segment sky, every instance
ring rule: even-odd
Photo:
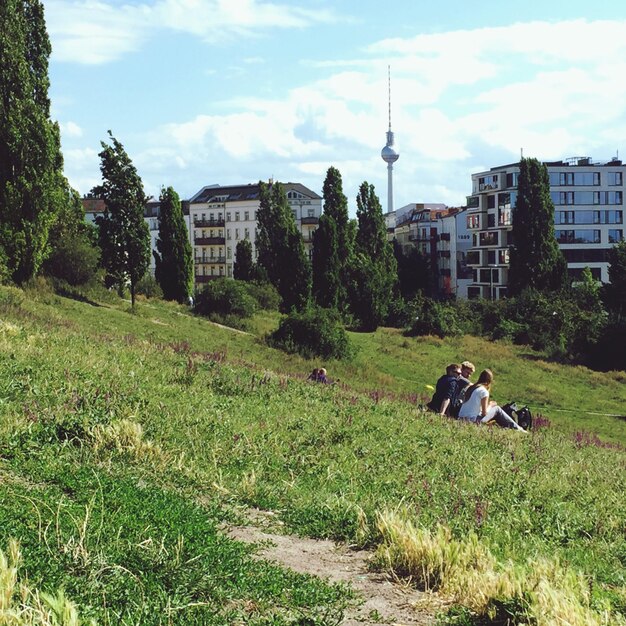
[[[474,173],[519,160],[520,154],[546,161],[584,155],[603,162],[626,152],[626,1],[610,0],[594,3],[587,0],[391,0],[273,0],[43,0],[52,49],[50,68],[52,116],[60,124],[66,177],[82,195],[101,182],[99,152],[110,131],[124,146],[142,178],[146,193],[158,197],[161,188],[172,186],[183,200],[191,197],[204,186],[254,183],[264,179],[302,183],[320,195],[328,167],[338,167],[353,216],[358,188],[364,180],[374,185],[383,207],[387,211],[387,167],[381,158],[390,119],[399,158],[394,167],[394,208],[422,202],[464,206]]]

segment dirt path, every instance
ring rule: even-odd
[[[435,612],[441,610],[442,604],[436,597],[393,581],[386,575],[369,571],[368,562],[371,556],[370,551],[352,550],[347,546],[328,541],[310,539],[273,533],[258,526],[243,526],[224,529],[230,537],[246,542],[263,542],[258,554],[259,558],[269,559],[295,571],[312,575],[334,582],[348,583],[363,602],[347,612],[341,626],[422,626],[433,625]]]

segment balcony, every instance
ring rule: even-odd
[[[319,217],[302,217],[300,221],[302,225],[308,225],[306,224],[312,225],[310,224],[317,225],[319,222]]]
[[[469,251],[467,252],[466,261],[467,265],[476,266],[477,266],[481,265],[480,258],[480,252],[478,251]]]
[[[225,245],[225,237],[195,237],[194,240],[195,245]]]
[[[209,227],[207,228],[216,227],[225,227],[225,219],[218,220],[212,219],[214,220],[206,219],[195,219],[193,223],[195,227],[202,227],[200,228]]]
[[[213,280],[216,280],[220,278],[224,278],[224,276],[222,275],[200,275],[196,274],[195,277],[195,282],[198,283],[207,283]]]
[[[222,256],[216,257],[196,257],[195,262],[197,264],[226,264],[226,258]]]
[[[467,196],[466,199],[467,208],[470,210],[473,209],[478,209],[479,207],[479,196]]]

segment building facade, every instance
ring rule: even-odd
[[[253,259],[256,259],[257,212],[260,206],[258,183],[245,185],[223,186],[215,185],[205,186],[189,200],[190,230],[191,243],[194,250],[195,286],[197,290],[211,280],[224,276],[233,277],[237,243],[244,239],[250,241],[253,253]],[[283,183],[288,202],[304,241],[306,251],[310,259],[312,252],[312,236],[319,223],[322,207],[322,197],[299,183]]]
[[[395,238],[405,254],[411,248],[416,248],[429,259],[431,267],[435,275],[434,280],[439,296],[467,298],[467,290],[473,275],[471,269],[467,265],[467,255],[471,245],[471,235],[468,230],[465,208],[450,208],[440,203],[413,203],[385,215],[388,237],[391,241]]]
[[[577,157],[555,162],[547,162],[551,196],[555,209],[555,235],[567,262],[569,275],[576,280],[585,267],[589,267],[594,277],[599,281],[608,282],[607,251],[624,237],[623,205],[623,184],[626,167],[617,158],[607,162],[594,162],[588,157]],[[473,269],[473,277],[468,289],[468,296],[496,299],[507,295],[509,263],[509,248],[511,244],[512,216],[516,201],[519,172],[519,163],[496,167],[472,175],[472,195],[468,197],[467,227],[472,237],[472,245],[468,255],[468,265]]]

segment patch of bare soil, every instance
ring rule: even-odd
[[[258,558],[268,559],[297,572],[316,576],[332,582],[348,583],[360,599],[360,603],[347,611],[341,626],[420,626],[433,625],[435,612],[442,609],[443,603],[433,595],[419,591],[392,579],[387,575],[370,571],[368,564],[372,554],[363,550],[353,550],[348,546],[328,541],[310,539],[274,533],[255,525],[231,527],[224,530],[230,537],[241,541],[260,544]],[[257,513],[252,516],[258,521],[264,515]]]

